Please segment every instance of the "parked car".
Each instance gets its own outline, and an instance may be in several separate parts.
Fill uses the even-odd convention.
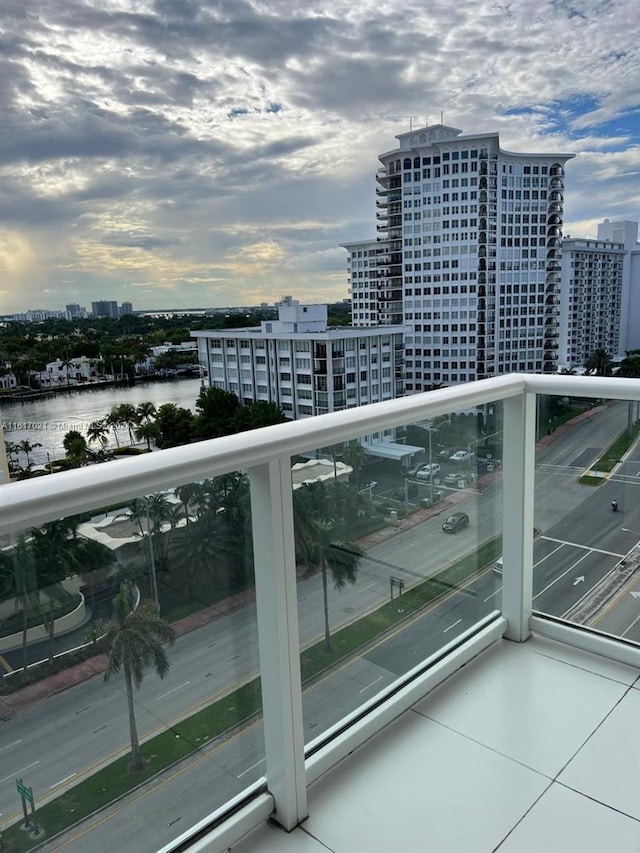
[[[455,473],[450,473],[445,476],[444,481],[445,485],[457,487],[460,482],[463,482],[466,486],[466,478],[463,474]]]
[[[502,576],[503,572],[503,558],[501,555],[494,563],[492,569],[493,573],[498,576]]]
[[[440,449],[438,453],[438,455],[442,458],[448,458],[451,453],[452,449],[453,448],[445,447],[441,449]]]
[[[440,474],[441,466],[437,463],[432,463],[421,466],[416,472],[415,476],[420,479],[431,479],[432,477],[436,477]]]
[[[456,512],[449,516],[442,525],[442,531],[454,533],[465,528],[469,525],[469,518],[467,514],[463,512]]]
[[[450,461],[457,462],[461,462],[466,461],[472,458],[473,454],[472,452],[461,450],[459,450],[449,457]]]

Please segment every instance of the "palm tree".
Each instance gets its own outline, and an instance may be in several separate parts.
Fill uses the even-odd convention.
[[[344,462],[352,468],[352,477],[350,477],[351,482],[357,486],[360,479],[360,472],[368,455],[362,444],[358,441],[354,441],[344,446],[343,455]]]
[[[63,441],[63,446],[70,462],[75,465],[80,466],[86,463],[88,456],[88,449],[87,442],[82,433],[76,430],[71,430],[65,434]]]
[[[19,451],[24,453],[26,457],[26,467],[29,468],[31,464],[30,453],[35,449],[42,446],[42,444],[38,442],[32,443],[28,440],[23,440],[18,443],[17,447]]]
[[[87,430],[88,443],[98,442],[103,451],[108,442],[108,427],[104,420],[99,421],[95,421],[91,423]]]
[[[151,442],[157,440],[160,436],[160,429],[158,424],[151,422],[142,422],[134,430],[134,436],[137,441],[146,441],[148,450],[151,451]]]
[[[112,429],[117,448],[119,445],[118,427],[122,425],[122,422],[118,408],[114,406],[104,419],[105,424]]]
[[[47,605],[43,610],[43,621],[49,637],[49,659],[52,660],[54,651],[53,647],[56,604],[64,601],[69,597],[62,585],[62,581],[72,575],[99,569],[105,569],[112,564],[113,558],[108,548],[97,542],[77,536],[78,521],[72,517],[47,523],[41,528],[34,528],[29,531],[31,547],[37,567],[38,585],[47,592]]]
[[[621,363],[617,375],[621,377],[634,378],[640,377],[640,351],[638,350],[626,351],[626,356]]]
[[[610,355],[605,348],[600,347],[593,351],[588,357],[585,363],[586,373],[590,375],[594,373],[599,376],[604,376],[611,375],[612,369],[612,360]]]
[[[3,585],[9,594],[15,599],[16,609],[22,612],[22,632],[23,672],[26,676],[28,664],[27,647],[27,634],[31,617],[39,609],[39,593],[35,559],[32,543],[25,534],[20,534],[12,548],[0,551],[0,575],[3,579]]]
[[[143,680],[145,669],[151,665],[162,680],[168,674],[170,664],[162,643],[174,644],[175,633],[170,625],[158,615],[156,603],[151,601],[142,602],[135,607],[131,586],[123,583],[114,601],[114,618],[105,638],[105,645],[107,649],[107,668],[104,676],[106,681],[115,672],[123,671],[128,707],[131,753],[130,771],[137,772],[143,768],[144,762],[141,754],[136,724],[133,688],[139,689]]]
[[[126,403],[118,405],[118,411],[121,423],[127,427],[130,439],[130,444],[134,444],[134,439],[133,428],[139,424],[139,420],[136,408],[132,404]]]
[[[73,361],[67,358],[64,359],[61,366],[65,368],[66,376],[66,381],[68,393],[70,394],[70,378],[69,369],[75,366],[74,365]]]
[[[325,648],[327,652],[332,651],[329,616],[328,595],[328,575],[331,574],[336,590],[341,590],[348,583],[352,584],[356,581],[359,562],[365,555],[364,551],[351,543],[345,542],[345,527],[340,521],[306,517],[304,530],[298,529],[297,544],[303,560],[308,566],[320,569],[322,577],[324,619],[325,627]]]
[[[151,401],[145,401],[137,405],[136,411],[139,423],[149,423],[156,416],[156,407]]]

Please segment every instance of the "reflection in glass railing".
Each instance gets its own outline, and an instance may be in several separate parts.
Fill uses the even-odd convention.
[[[264,747],[262,735],[249,488],[247,476],[236,473],[168,490],[5,536],[0,554],[0,668],[4,674],[0,697],[2,772],[0,776],[1,825],[6,849],[26,849],[31,836],[40,840],[62,831],[65,850],[158,849],[180,834],[185,816],[191,825],[251,785],[263,773]],[[26,828],[15,778],[34,794],[35,810]],[[86,818],[118,798],[119,807],[85,823]],[[135,842],[135,826],[144,827]]]
[[[640,589],[637,578],[640,565],[640,504],[638,497],[640,467],[639,424],[636,402],[594,400],[547,397],[541,399],[538,409],[552,426],[539,443],[536,455],[534,571],[533,578],[533,606],[536,611],[635,642],[640,642]]]
[[[501,406],[493,405],[471,413],[454,413],[375,436],[363,436],[343,444],[315,449],[293,460],[292,480],[298,578],[298,594],[306,741],[313,739],[386,688],[500,606],[501,580],[490,568],[501,552],[502,512],[501,460],[502,437]]]

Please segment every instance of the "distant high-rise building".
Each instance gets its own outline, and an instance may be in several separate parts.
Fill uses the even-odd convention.
[[[623,309],[621,321],[620,342],[620,355],[624,355],[626,351],[640,349],[640,245],[638,241],[638,223],[633,221],[611,221],[606,219],[598,225],[597,233],[599,240],[605,240],[624,245],[625,252],[623,260],[622,281],[622,301]]]
[[[119,315],[121,316],[128,315],[133,313],[133,308],[132,303],[127,301],[122,303],[119,309]]]
[[[118,317],[118,306],[116,301],[112,301],[100,300],[101,301],[92,302],[92,315],[95,317]]]
[[[71,320],[76,319],[86,318],[87,312],[85,308],[76,303],[75,303],[65,305],[65,312],[67,319]]]
[[[399,146],[379,156],[381,167],[377,174],[378,240],[345,245],[350,255],[350,283],[353,325],[402,324],[410,328],[405,336],[406,384],[407,393],[513,371],[552,372],[556,370],[565,164],[574,154],[509,152],[501,149],[498,133],[468,134],[440,124],[398,134]]]

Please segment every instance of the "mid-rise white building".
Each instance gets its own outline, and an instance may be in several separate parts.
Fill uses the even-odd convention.
[[[289,298],[278,306],[278,320],[262,322],[260,327],[226,330],[204,330],[191,333],[198,343],[199,361],[211,386],[233,391],[244,404],[262,400],[276,403],[290,419],[297,419],[403,396],[403,329],[402,325],[372,328],[328,327],[326,305],[303,305]]]
[[[498,133],[462,135],[461,130],[437,124],[398,135],[399,147],[380,155],[377,196],[378,240],[345,245],[350,254],[350,282],[354,324],[405,324],[406,393],[512,371],[551,372],[556,370],[564,190],[564,165],[574,154],[509,152],[501,149]],[[369,259],[368,275],[358,266]]]

